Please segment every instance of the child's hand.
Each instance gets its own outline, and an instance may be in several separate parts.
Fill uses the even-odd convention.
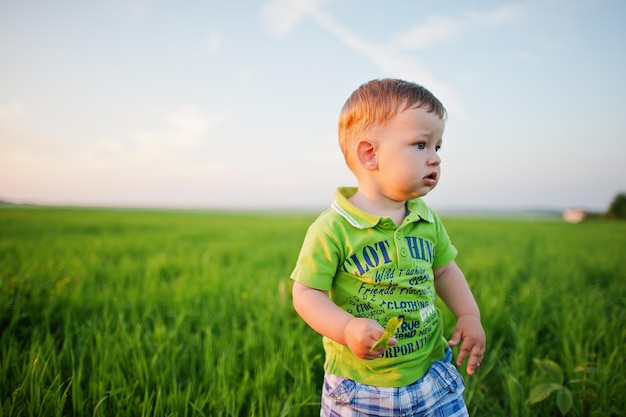
[[[362,359],[366,359],[371,360],[380,357],[384,352],[386,348],[380,347],[374,350],[370,350],[381,337],[385,330],[378,322],[372,319],[358,318],[353,318],[346,326],[344,330],[344,336],[347,345],[356,356]],[[396,338],[392,337],[387,345],[392,346],[397,344]]]
[[[486,337],[478,316],[470,315],[465,315],[458,318],[457,324],[449,343],[450,346],[455,346],[462,341],[456,365],[461,366],[465,359],[469,355],[466,371],[468,375],[472,375],[482,362],[485,349]]]

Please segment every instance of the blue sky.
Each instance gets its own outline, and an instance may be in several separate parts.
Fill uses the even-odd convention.
[[[603,211],[618,192],[626,190],[626,118],[623,114],[626,95],[626,3],[620,0],[472,1],[401,1],[345,0],[191,1],[169,2],[145,0],[81,1],[0,1],[0,199],[21,203],[204,208],[324,208],[330,203],[335,186],[356,184],[344,163],[337,144],[336,125],[340,107],[358,85],[373,78],[398,77],[424,84],[442,100],[450,112],[442,150],[442,182],[426,199],[435,209],[476,208],[510,209],[579,207]]]

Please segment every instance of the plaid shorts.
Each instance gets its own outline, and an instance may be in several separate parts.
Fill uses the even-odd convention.
[[[468,412],[462,395],[465,385],[461,375],[451,363],[452,353],[448,348],[444,360],[433,363],[427,373],[417,381],[405,387],[394,388],[380,387],[362,384],[352,380],[329,374],[325,374],[322,399],[321,417],[409,416],[432,417],[459,417],[468,416]]]

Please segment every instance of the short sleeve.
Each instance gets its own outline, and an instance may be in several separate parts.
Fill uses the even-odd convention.
[[[458,253],[458,249],[453,245],[445,228],[439,217],[433,213],[436,230],[437,238],[435,249],[435,255],[432,267],[437,268],[446,265],[455,259]]]
[[[330,291],[332,287],[334,278],[336,274],[340,257],[340,251],[336,240],[328,230],[321,223],[318,218],[309,228],[306,234],[294,269],[291,275],[291,279],[298,282],[313,288],[324,291]]]

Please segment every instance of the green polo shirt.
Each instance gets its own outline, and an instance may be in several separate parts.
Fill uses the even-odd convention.
[[[443,335],[443,324],[440,312],[435,306],[436,295],[433,278],[433,268],[444,266],[458,255],[438,217],[420,198],[407,202],[407,216],[398,228],[390,218],[370,215],[347,201],[356,191],[356,187],[337,188],[332,206],[318,217],[306,234],[297,263],[291,278],[307,286],[327,292],[335,304],[357,317],[374,319],[384,326],[391,317],[402,316],[404,321],[396,336],[399,345],[389,347],[380,358],[373,360],[359,359],[346,347],[324,336],[323,342],[326,355],[324,371],[366,384],[385,387],[398,387],[408,385],[423,376],[433,362],[443,358],[447,343]]]

